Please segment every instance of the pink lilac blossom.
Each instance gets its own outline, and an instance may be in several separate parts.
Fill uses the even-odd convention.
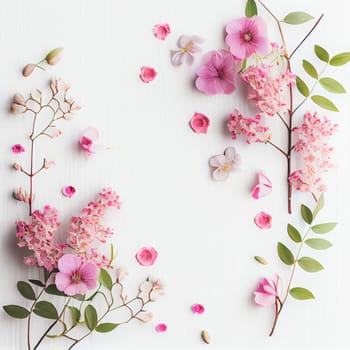
[[[25,151],[24,147],[20,144],[16,144],[11,147],[13,148],[11,148],[13,153],[18,154],[25,152]]]
[[[293,128],[293,132],[297,139],[293,150],[301,156],[302,168],[296,170],[290,175],[289,180],[298,191],[305,192],[325,192],[327,187],[322,178],[322,174],[326,172],[335,165],[331,161],[331,157],[334,149],[330,144],[330,138],[338,128],[338,124],[333,124],[330,120],[325,117],[323,118],[318,117],[316,111],[314,114],[306,113],[304,116],[304,120],[300,127]]]
[[[205,311],[205,307],[201,304],[195,304],[191,306],[191,309],[194,314],[203,314]]]
[[[240,156],[233,147],[228,147],[224,152],[224,154],[214,156],[209,159],[209,165],[215,169],[212,175],[214,180],[219,181],[223,181],[227,179],[231,171],[240,166],[241,162],[241,158]]]
[[[263,306],[270,306],[275,304],[276,298],[279,298],[279,283],[280,279],[279,275],[275,274],[274,278],[270,279],[271,278],[264,278],[260,280],[256,289],[254,293],[255,295],[255,300],[256,304]]]
[[[99,272],[96,265],[89,261],[84,261],[81,257],[71,254],[65,254],[59,259],[58,264],[58,269],[60,271],[56,273],[55,278],[55,283],[58,290],[63,291],[66,295],[71,296],[79,294],[83,295],[89,290],[95,289],[97,285],[97,280]]]
[[[210,121],[208,117],[201,113],[197,113],[196,111],[190,121],[190,126],[195,133],[203,133],[203,134],[207,133],[208,128],[210,124]]]
[[[157,75],[157,73],[155,69],[151,67],[147,66],[142,66],[140,70],[140,76],[141,80],[145,83],[149,83],[154,80]]]
[[[167,36],[172,32],[168,23],[164,23],[162,24],[158,24],[154,25],[153,29],[153,33],[155,37],[161,40],[165,40]]]
[[[254,218],[254,223],[261,229],[269,229],[272,227],[271,220],[272,222],[272,218],[269,214],[262,211],[261,210]]]
[[[258,113],[255,117],[256,118],[244,117],[236,108],[229,117],[229,119],[227,123],[227,127],[230,133],[233,140],[237,139],[237,137],[241,135],[245,137],[247,143],[256,142],[264,143],[271,139],[271,133],[268,127],[261,125],[261,117]]]
[[[252,192],[252,197],[255,199],[259,199],[266,196],[271,193],[272,189],[272,184],[271,182],[261,170],[257,175],[257,182]]]
[[[168,331],[167,330],[167,325],[163,323],[158,323],[160,324],[157,324],[155,328],[156,332],[160,333]]]
[[[192,65],[194,61],[194,56],[198,53],[202,51],[199,45],[203,43],[203,39],[201,37],[194,35],[191,36],[187,35],[183,35],[179,37],[177,44],[180,50],[171,50],[171,63],[175,66],[179,66],[185,61],[188,65]]]
[[[220,50],[208,52],[203,58],[201,66],[197,71],[197,77],[195,84],[197,89],[202,92],[209,95],[214,95],[219,93],[230,94],[235,90],[235,85],[236,75],[239,69],[239,65],[237,60],[235,60],[231,53],[226,50],[222,49]]]
[[[76,192],[76,188],[74,186],[70,185],[66,186],[62,189],[62,194],[67,197],[71,198]]]
[[[267,30],[266,25],[262,18],[258,16],[255,16],[250,18],[244,17],[229,22],[226,27],[227,37],[226,35],[225,41],[230,48],[231,53],[236,57],[240,59],[245,59],[256,53],[262,55],[267,53],[269,48],[267,37]]]
[[[143,266],[150,266],[154,264],[158,256],[158,252],[152,247],[142,247],[136,254],[136,256],[135,256],[138,263]]]

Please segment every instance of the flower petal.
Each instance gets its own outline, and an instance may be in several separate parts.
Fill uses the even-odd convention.
[[[81,259],[80,257],[73,254],[65,254],[59,259],[58,264],[58,270],[63,273],[68,274],[70,274],[74,272],[80,268],[81,264]]]

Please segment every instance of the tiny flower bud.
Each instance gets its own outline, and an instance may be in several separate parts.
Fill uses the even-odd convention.
[[[12,166],[14,170],[19,171],[23,170],[22,169],[21,165],[17,164],[19,163],[14,163]]]
[[[24,68],[22,72],[23,76],[26,77],[27,77],[35,70],[36,66],[35,64],[27,64]]]
[[[45,158],[44,162],[44,166],[42,166],[46,169],[48,169],[56,164],[55,161],[47,161]]]
[[[54,65],[58,63],[61,59],[63,55],[63,48],[55,48],[48,53],[45,58],[46,62],[50,65]]]

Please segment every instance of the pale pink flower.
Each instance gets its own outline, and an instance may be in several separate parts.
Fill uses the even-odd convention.
[[[66,186],[62,189],[62,194],[67,197],[71,198],[76,192],[76,188],[74,186],[70,185]]]
[[[157,324],[155,328],[156,332],[160,333],[168,331],[167,330],[167,325],[163,323],[158,323],[160,324]]]
[[[239,59],[245,59],[256,53],[262,55],[266,54],[269,48],[269,44],[267,38],[267,29],[264,21],[260,16],[255,16],[250,18],[244,17],[234,20],[227,24],[226,29],[227,34],[225,41],[228,45],[232,54]]]
[[[142,66],[140,70],[140,77],[143,82],[148,83],[154,80],[157,75],[157,73],[155,69],[151,67],[147,66]]]
[[[85,261],[80,257],[73,254],[65,254],[59,259],[58,264],[58,268],[59,272],[56,273],[55,279],[55,283],[58,290],[63,291],[67,295],[71,296],[79,294],[83,295],[89,290],[95,289],[97,285],[97,279],[99,273],[97,267],[93,262]]]
[[[223,181],[227,179],[231,171],[240,166],[241,162],[241,157],[236,151],[234,147],[228,147],[224,152],[224,154],[214,156],[209,159],[209,165],[215,169],[212,175],[215,181]]]
[[[153,29],[153,33],[155,37],[161,40],[165,40],[167,36],[172,32],[168,23],[164,23],[162,24],[158,24],[154,25]]]
[[[15,114],[20,113],[25,113],[27,110],[26,102],[23,96],[22,95],[17,93],[18,94],[15,94],[12,100],[11,107],[11,112]]]
[[[208,117],[201,113],[197,113],[196,111],[190,121],[190,126],[194,132],[199,133],[207,133],[208,128],[210,124],[210,121]]]
[[[272,219],[271,215],[268,214],[262,211],[261,211],[254,217],[254,221],[257,226],[262,229],[269,229],[272,227],[271,223]]]
[[[30,198],[29,194],[26,193],[22,187],[19,187],[18,190],[13,192],[13,198],[19,201],[21,201],[25,203],[29,203]],[[32,200],[34,200],[34,196],[33,194]],[[17,170],[16,167],[15,169]]]
[[[89,127],[89,128],[85,130],[79,142],[81,150],[83,150],[84,151],[86,155],[90,155],[94,154],[99,151],[102,150],[106,149],[106,146],[96,143],[96,142],[99,138],[99,133],[97,129],[93,127]]]
[[[152,247],[142,247],[136,254],[136,256],[135,256],[138,263],[143,266],[150,266],[154,264],[158,256],[158,252]]]
[[[188,65],[192,65],[194,62],[194,56],[198,53],[202,51],[199,45],[203,43],[204,40],[200,37],[195,35],[191,36],[183,35],[179,37],[177,44],[180,50],[171,50],[171,63],[175,66],[179,66],[185,61]]]
[[[276,300],[276,298],[279,298],[279,283],[280,277],[276,273],[273,279],[268,278],[264,278],[260,280],[256,289],[254,293],[255,295],[255,301],[258,305],[265,306],[270,306],[275,304]]]
[[[252,192],[252,196],[254,199],[258,199],[262,197],[264,197],[271,193],[272,189],[272,184],[271,182],[261,170],[257,175],[257,182]]]
[[[31,64],[27,64],[23,69],[22,73],[24,77],[27,77],[32,74],[32,72],[36,69],[37,65],[35,64],[29,63]]]
[[[44,168],[47,169],[51,168],[52,166],[56,165],[55,161],[49,161],[45,159],[44,162]]]
[[[120,267],[116,269],[116,277],[118,282],[120,282],[125,279],[128,275],[128,273],[124,268]]]
[[[191,306],[191,309],[194,314],[203,314],[205,311],[205,307],[201,304],[195,304]]]
[[[137,317],[135,317],[135,318],[144,323],[148,323],[148,322],[152,321],[153,317],[154,317],[152,312],[148,312],[142,311],[144,312],[139,313]]]
[[[25,151],[24,147],[20,144],[16,144],[11,147],[13,148],[11,148],[13,153],[17,154],[25,152]]]
[[[221,50],[208,52],[203,58],[201,67],[197,71],[197,78],[195,84],[197,89],[209,95],[214,95],[219,93],[230,94],[235,90],[235,78],[239,68],[238,64],[229,51],[222,49]]]

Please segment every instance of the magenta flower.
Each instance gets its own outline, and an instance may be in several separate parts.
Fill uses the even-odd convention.
[[[268,214],[262,211],[255,216],[254,221],[257,226],[262,229],[269,229],[272,227],[271,223],[272,219],[271,215]]]
[[[168,35],[169,35],[171,31],[170,27],[168,23],[163,23],[165,24],[158,24],[154,25],[153,29],[153,33],[155,37],[161,40],[165,40]]]
[[[96,143],[96,142],[99,138],[99,134],[96,128],[90,127],[86,129],[81,138],[79,142],[80,146],[81,149],[88,155],[90,155],[96,153],[96,152],[101,150],[106,149],[106,146],[101,145]]]
[[[205,307],[201,304],[195,304],[191,306],[191,309],[194,314],[203,314],[205,310]]]
[[[65,196],[70,198],[71,197],[76,193],[76,188],[74,186],[70,185],[66,186],[62,189],[62,194]]]
[[[152,247],[142,247],[136,254],[136,259],[140,265],[145,266],[150,266],[154,264],[158,256],[158,252]]]
[[[85,261],[80,257],[73,254],[65,254],[59,259],[58,264],[58,271],[55,277],[55,283],[59,291],[63,291],[67,295],[72,296],[78,294],[84,295],[87,291],[96,288],[98,275],[98,271],[97,267],[93,262]]]
[[[161,324],[157,324],[155,328],[156,332],[161,333],[167,331],[167,325],[163,323],[159,323]]]
[[[190,126],[195,133],[207,133],[207,130],[210,124],[210,121],[208,117],[203,114],[195,112],[193,116],[190,121]]]
[[[266,37],[267,35],[266,25],[262,18],[257,16],[249,18],[244,17],[234,20],[227,24],[226,29],[227,34],[225,41],[228,45],[232,54],[239,59],[245,59],[256,53],[263,55],[267,53],[269,49],[269,44]]]
[[[255,295],[255,301],[258,305],[265,306],[270,306],[275,304],[276,298],[279,298],[279,293],[278,291],[279,287],[279,283],[280,277],[276,274],[273,279],[265,278],[261,279],[254,293]]]
[[[209,165],[215,169],[212,175],[215,181],[225,181],[228,177],[230,172],[240,165],[241,161],[240,155],[236,151],[234,147],[228,147],[224,152],[224,154],[214,156],[209,159]]]
[[[151,67],[146,66],[142,66],[141,69],[140,73],[140,77],[143,82],[148,83],[154,80],[157,75],[157,73],[155,69]]]
[[[238,68],[237,62],[229,51],[222,49],[221,50],[208,52],[204,57],[201,66],[197,72],[198,77],[195,83],[197,89],[209,95],[214,95],[219,93],[230,94],[235,90],[235,78]]]
[[[194,61],[194,55],[202,51],[199,44],[203,43],[203,39],[200,37],[195,35],[191,36],[186,35],[182,35],[178,40],[177,46],[179,47],[179,50],[171,50],[171,62],[174,66],[178,66],[182,64],[184,59],[188,65],[192,65]]]
[[[257,175],[257,183],[254,188],[252,192],[252,196],[254,199],[258,199],[262,197],[266,196],[271,193],[272,189],[272,184],[271,182],[261,170]]]
[[[20,144],[16,144],[11,147],[13,148],[11,148],[13,153],[18,154],[25,152],[25,151],[24,147]]]

